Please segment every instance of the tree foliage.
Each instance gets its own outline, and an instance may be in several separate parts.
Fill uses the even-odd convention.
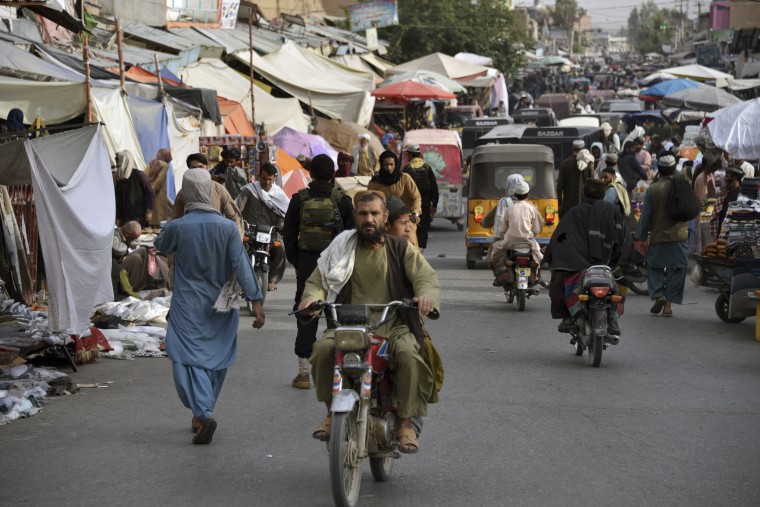
[[[661,53],[663,44],[670,42],[674,37],[681,20],[681,14],[678,10],[659,8],[653,0],[649,0],[638,8],[631,9],[628,20],[628,39],[640,53],[656,52]]]
[[[523,47],[528,47],[529,41],[525,28],[519,24],[518,17],[508,9],[502,0],[479,0],[475,2],[468,0],[407,0],[398,2],[399,25],[378,29],[379,36],[390,42],[388,59],[396,63],[402,63],[435,52],[441,52],[452,56],[459,52],[469,52],[491,57],[495,66],[506,75],[513,74],[524,65],[524,58],[521,53]]]
[[[578,6],[576,0],[556,0],[554,7],[552,10],[552,20],[553,26],[563,29],[568,32],[573,29],[575,22],[578,18],[579,14]]]

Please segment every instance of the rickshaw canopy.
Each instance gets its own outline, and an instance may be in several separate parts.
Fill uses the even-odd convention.
[[[412,144],[419,144],[424,161],[433,169],[437,182],[455,185],[462,185],[462,146],[458,132],[440,129],[422,129],[407,131],[404,136],[402,148],[402,166],[407,165],[409,158],[405,148]]]
[[[552,149],[541,145],[502,145],[490,144],[477,147],[474,151],[472,157],[469,193],[470,199],[498,199],[505,196],[505,188],[507,176],[518,173],[522,175],[530,187],[531,198],[542,199],[551,199],[556,198],[554,162],[554,155]]]

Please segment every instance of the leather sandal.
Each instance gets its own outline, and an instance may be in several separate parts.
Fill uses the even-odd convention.
[[[396,437],[398,442],[398,448],[399,452],[407,454],[413,454],[419,452],[419,442],[417,438],[416,432],[410,424],[409,426],[401,426],[397,428],[397,433]]]
[[[331,417],[326,417],[320,424],[316,430],[312,434],[313,438],[324,442],[329,441],[331,428]]]
[[[202,428],[202,424],[200,420],[197,417],[193,416],[191,423],[191,427],[193,432],[196,433]]]

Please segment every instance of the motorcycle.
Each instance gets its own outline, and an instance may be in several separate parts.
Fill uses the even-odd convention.
[[[393,391],[393,382],[388,366],[389,353],[387,340],[372,332],[388,321],[398,309],[416,309],[416,304],[409,299],[385,304],[357,305],[316,302],[309,306],[310,311],[326,310],[327,318],[338,324],[335,330],[335,363],[331,411],[332,419],[328,448],[331,489],[335,505],[341,507],[354,507],[358,501],[361,483],[361,468],[365,459],[369,459],[371,472],[376,481],[383,482],[389,480],[394,459],[400,458],[396,436],[397,417],[392,403]],[[438,312],[434,311],[428,318],[438,319]]]
[[[496,277],[495,285],[501,285],[504,289],[508,303],[512,303],[517,298],[517,311],[524,311],[527,299],[532,295],[538,294],[538,290],[531,283],[531,264],[532,256],[529,242],[516,242],[507,253],[505,264],[507,270]]]
[[[262,305],[264,302],[267,291],[268,282],[270,247],[280,247],[280,242],[273,240],[275,234],[276,228],[271,226],[252,224],[245,222],[245,231],[244,244],[247,252],[250,257],[256,280],[262,292]],[[254,315],[251,301],[247,303],[250,316]]]
[[[591,366],[598,367],[601,362],[603,350],[609,345],[615,345],[619,343],[619,338],[608,333],[608,309],[614,304],[622,302],[623,296],[614,293],[616,286],[611,268],[605,265],[596,265],[588,268],[583,276],[579,295],[580,311],[574,316],[574,327],[570,332],[572,337],[571,344],[575,346],[575,352],[577,356],[583,355],[584,350],[588,350],[588,359]]]

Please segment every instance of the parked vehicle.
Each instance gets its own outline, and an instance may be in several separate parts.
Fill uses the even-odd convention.
[[[436,217],[445,218],[456,224],[458,230],[463,230],[464,226],[463,181],[463,172],[462,145],[458,134],[454,131],[437,129],[408,130],[404,136],[402,150],[402,168],[409,162],[408,154],[405,150],[409,144],[419,144],[424,161],[431,167],[435,175],[439,191],[439,199]]]
[[[387,338],[376,335],[372,332],[388,321],[398,309],[416,308],[416,304],[409,300],[374,305],[345,305],[322,302],[313,303],[308,309],[315,311],[325,310],[327,317],[337,324],[335,331],[335,362],[332,405],[332,421],[328,443],[330,480],[334,505],[342,507],[354,507],[358,502],[361,484],[361,469],[365,460],[369,459],[371,472],[376,481],[383,482],[389,480],[394,459],[400,458],[396,436],[397,418],[393,404],[393,380],[388,364]],[[437,311],[427,317],[434,319],[438,318]]]
[[[245,221],[245,232],[244,243],[247,252],[250,257],[257,283],[258,283],[262,294],[262,305],[266,296],[268,283],[270,248],[273,246],[280,246],[279,242],[273,242],[276,227],[251,224]],[[250,315],[254,315],[251,302],[248,302],[248,308]]]
[[[626,99],[615,99],[603,102],[600,106],[600,112],[634,113],[637,113],[643,111],[643,103],[637,99],[632,100]]]
[[[509,117],[485,117],[481,118],[467,120],[462,130],[461,138],[463,155],[464,159],[470,156],[477,144],[479,138],[489,132],[494,128],[498,126],[511,124],[514,121]]]
[[[541,127],[557,125],[557,118],[554,112],[551,108],[530,108],[528,109],[520,109],[512,112],[512,117],[516,124],[532,124]]]
[[[493,241],[493,227],[486,228],[481,225],[483,219],[491,210],[497,206],[500,199],[505,196],[505,187],[507,176],[517,173],[522,175],[530,187],[530,202],[538,208],[545,220],[545,224],[536,241],[543,245],[548,244],[550,238],[559,221],[556,212],[558,205],[556,195],[553,153],[549,147],[537,145],[505,145],[489,144],[475,148],[472,158],[468,203],[467,226],[465,235],[466,255],[466,265],[468,269],[474,269],[478,260],[482,260]]]
[[[600,127],[532,127],[524,131],[521,139],[521,143],[526,144],[540,144],[548,147],[552,149],[554,156],[554,165],[556,169],[559,169],[560,162],[572,154],[572,145],[575,140],[583,140],[589,149],[594,142],[600,142],[604,147],[604,133]]]
[[[522,124],[515,124],[513,125],[501,125],[493,128],[486,134],[481,136],[476,142],[476,147],[488,144],[519,144],[523,133],[529,126]]]
[[[559,93],[553,94],[542,94],[536,101],[536,105],[543,108],[549,108],[554,111],[557,119],[562,119],[568,117],[572,113],[573,96],[569,94]]]
[[[615,345],[619,343],[619,337],[608,333],[609,327],[608,314],[612,304],[622,303],[622,296],[615,293],[616,287],[611,268],[605,265],[596,265],[588,268],[582,277],[581,292],[578,296],[580,309],[574,318],[574,328],[571,332],[571,344],[575,346],[576,355],[581,356],[587,349],[589,364],[594,367],[598,367],[601,363],[603,350],[609,345]]]
[[[483,112],[479,105],[461,105],[461,106],[446,107],[443,117],[442,123],[446,128],[455,130],[460,134],[467,122],[483,116]]]

